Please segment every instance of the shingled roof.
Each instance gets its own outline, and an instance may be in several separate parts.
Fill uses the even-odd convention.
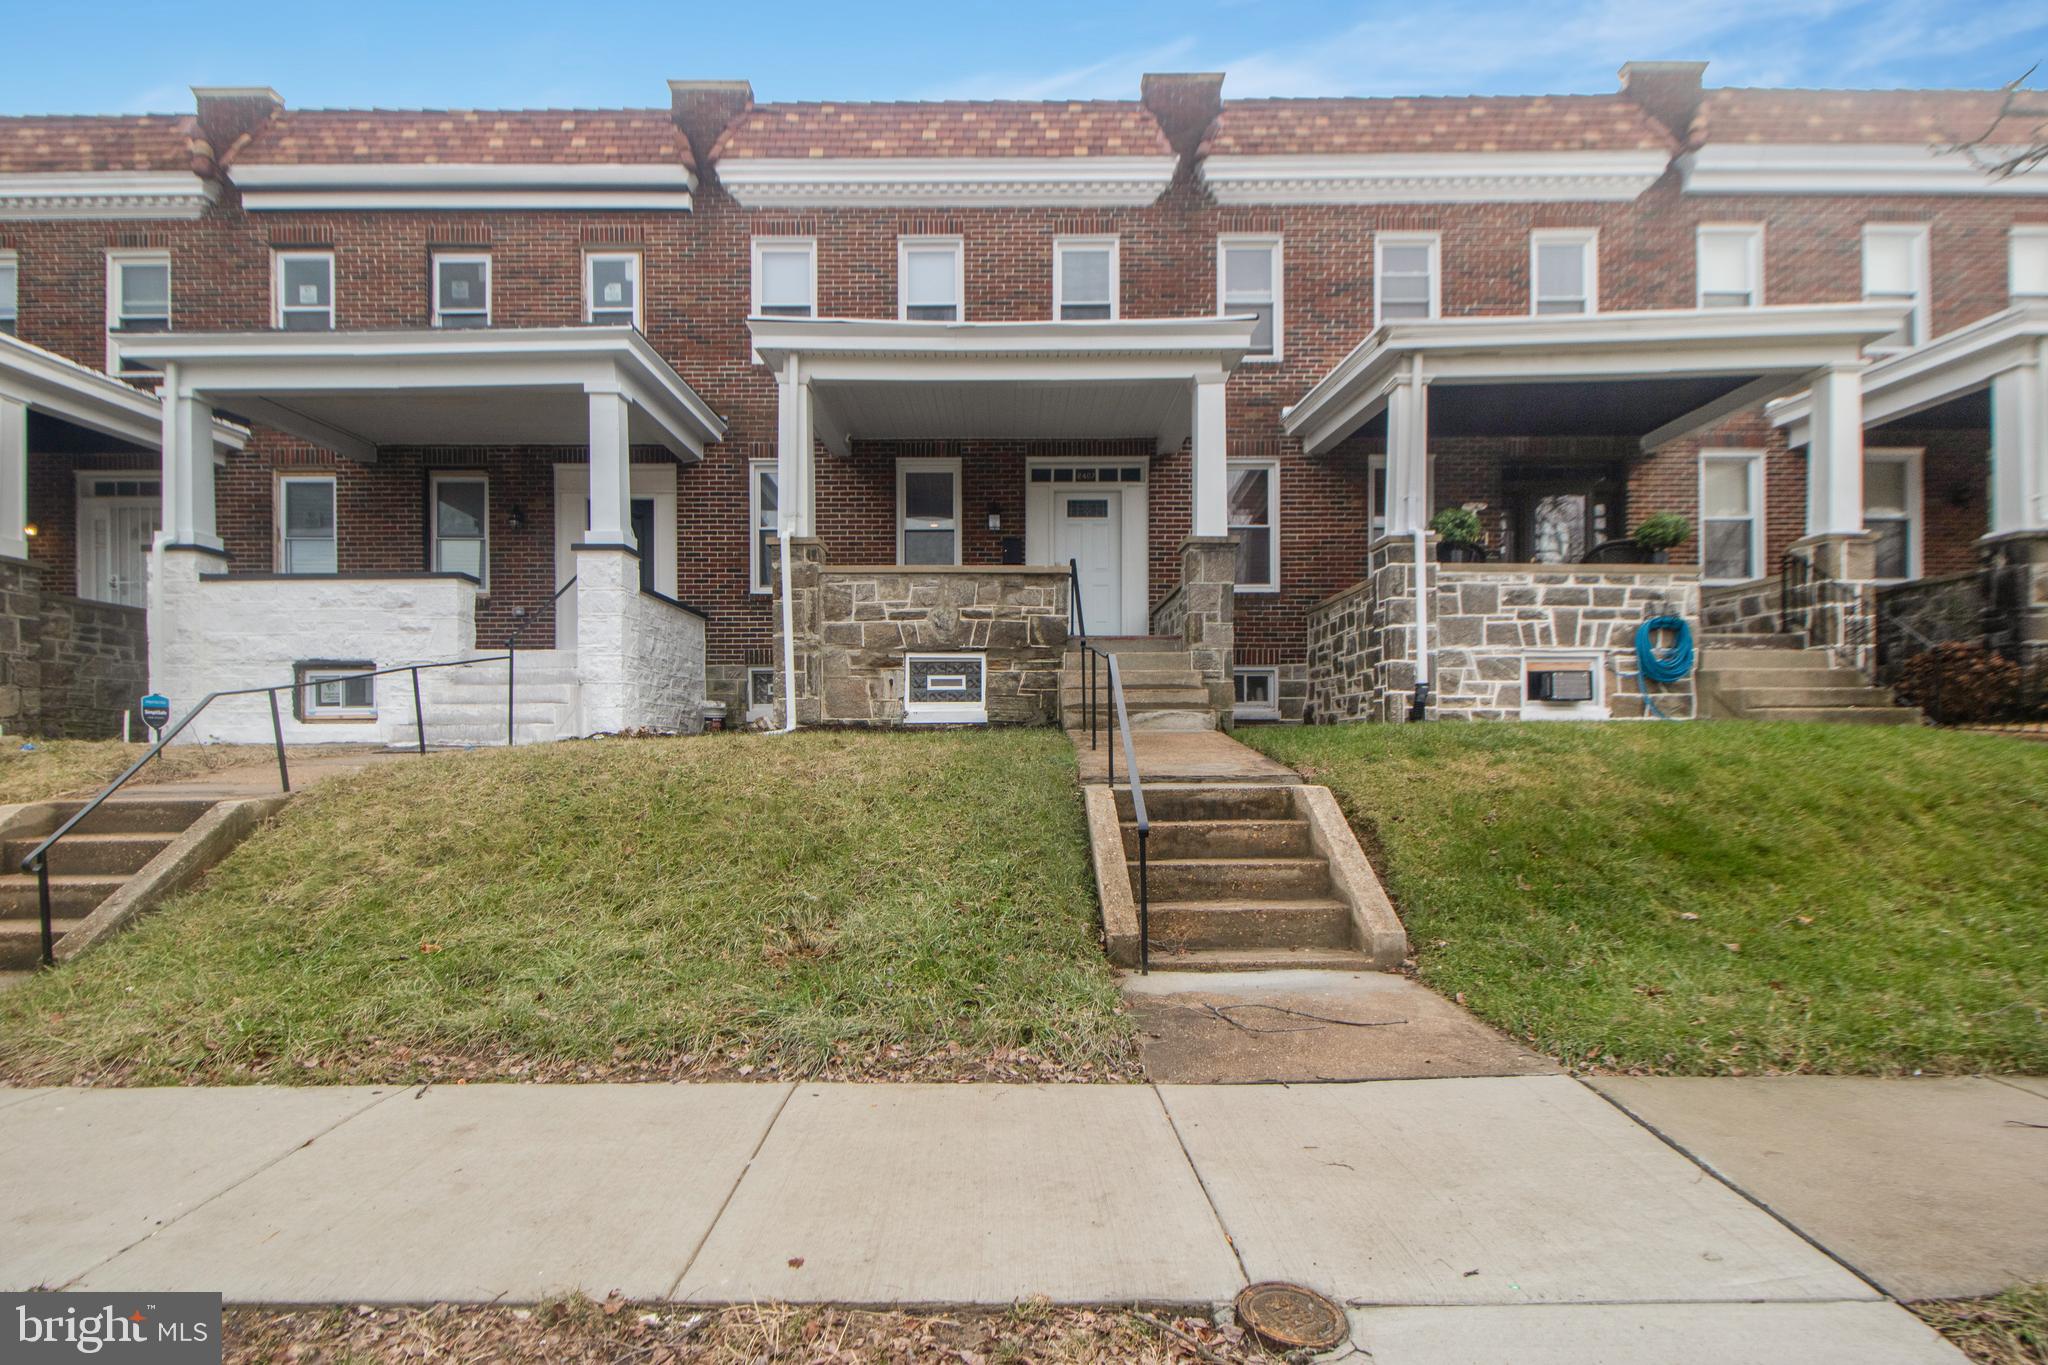
[[[0,118],[0,173],[85,172],[189,172],[194,168],[190,144],[197,127],[190,115],[126,115],[122,116],[43,116]]]
[[[1673,150],[1671,135],[1631,99],[1617,94],[1589,96],[1519,96],[1275,99],[1227,100],[1201,149],[1203,155],[1256,155],[1279,156],[1449,152],[1561,152],[1607,150]]]
[[[1692,124],[1692,142],[1803,144],[1941,144],[1973,140],[1988,131],[2004,100],[2002,91],[1939,90],[1851,91],[1795,89],[1724,88],[1707,91]],[[1993,141],[2025,143],[2035,140],[2039,120],[2006,118]],[[2048,93],[2031,98],[2033,106],[2048,104]]]
[[[786,103],[755,106],[723,134],[715,153],[719,159],[802,158],[1171,156],[1173,150],[1152,114],[1136,101],[1017,102],[1012,100],[882,103]]]
[[[619,110],[372,110],[283,110],[261,127],[232,158],[239,165],[350,164],[693,164],[688,144],[667,109]]]

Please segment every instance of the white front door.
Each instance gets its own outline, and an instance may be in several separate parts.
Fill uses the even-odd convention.
[[[1122,489],[1099,487],[1060,489],[1054,493],[1054,546],[1056,562],[1077,565],[1085,627],[1090,635],[1123,635],[1123,534]]]
[[[146,567],[148,551],[162,520],[159,497],[81,496],[78,502],[78,533],[77,592],[83,598],[134,607],[146,606]]]

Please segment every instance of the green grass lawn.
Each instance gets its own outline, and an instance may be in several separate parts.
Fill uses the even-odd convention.
[[[1996,1297],[1976,1300],[1931,1302],[1910,1305],[1911,1310],[1938,1330],[1978,1365],[2040,1365],[2048,1360],[2048,1284],[2022,1285]]]
[[[116,740],[21,740],[10,736],[0,743],[0,804],[26,803],[60,797],[91,795],[148,751],[146,744],[126,744]],[[230,767],[273,761],[269,747],[234,745],[171,745],[133,780],[137,784],[188,779]]]
[[[97,951],[0,996],[0,1075],[18,1081],[179,1082],[396,1080],[434,1077],[612,1079],[697,1075],[865,1075],[1120,1078],[1136,1074],[1130,1031],[1104,958],[1071,748],[1056,731],[978,733],[729,735],[683,740],[602,740],[406,760],[323,781],[224,862],[201,886]]]
[[[2048,1071],[2048,745],[1922,729],[1722,722],[1679,725],[1437,724],[1240,730],[1245,739],[1333,788],[1360,832],[1402,913],[1423,979],[1509,1032],[1572,1064],[1683,1073]]]

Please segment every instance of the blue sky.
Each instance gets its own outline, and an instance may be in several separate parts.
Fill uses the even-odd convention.
[[[1997,86],[2048,56],[2048,2],[2032,0],[1447,0],[1440,3],[1312,3],[1305,0],[1037,0],[1009,4],[751,3],[455,3],[436,0],[132,6],[0,0],[0,30],[9,46],[0,113],[187,111],[192,84],[269,84],[293,106],[473,107],[665,105],[667,77],[747,77],[759,98],[1134,97],[1145,70],[1226,70],[1228,95],[1607,92],[1625,59],[1708,59],[1710,85]]]

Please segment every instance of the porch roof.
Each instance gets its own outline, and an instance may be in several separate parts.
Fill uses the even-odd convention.
[[[162,440],[162,405],[158,396],[5,333],[0,333],[0,399],[22,404],[30,411],[123,443],[156,449]],[[216,420],[212,427],[215,449],[241,449],[248,439],[247,431],[234,423]]]
[[[1382,324],[1283,414],[1283,426],[1312,455],[1330,449],[1386,410],[1389,394],[1404,375],[1435,387],[1526,386],[1554,397],[1560,385],[1629,385],[1624,415],[1596,398],[1587,404],[1601,431],[1613,431],[1619,419],[1647,450],[1797,385],[1823,366],[1855,364],[1862,348],[1899,326],[1903,305],[1856,303],[1725,309],[1648,310],[1586,315],[1435,319]]]
[[[2048,302],[2016,305],[1906,351],[1888,357],[1872,365],[1862,377],[1864,425],[1877,427],[1985,390],[1997,375],[2048,358]],[[1766,414],[1773,423],[1785,430],[1789,445],[1796,447],[1809,442],[1813,395],[1800,392],[1767,405]]]
[[[632,326],[586,326],[561,328],[326,332],[170,333],[124,344],[122,353],[165,370],[167,394],[213,404],[360,461],[373,461],[378,445],[584,445],[590,438],[590,396],[615,393],[626,401],[631,442],[664,446],[682,460],[701,458],[705,444],[721,439],[727,425]]]
[[[1176,449],[1191,433],[1193,385],[1229,375],[1249,351],[1256,318],[1245,316],[1090,321],[960,322],[754,317],[749,320],[755,350],[783,380],[808,389],[817,436],[834,453],[845,454],[852,439],[1032,439],[1153,438],[1163,450]]]

